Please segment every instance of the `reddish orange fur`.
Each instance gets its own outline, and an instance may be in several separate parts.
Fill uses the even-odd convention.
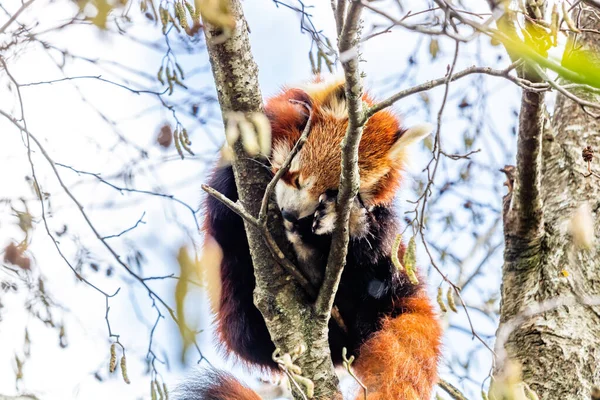
[[[252,390],[239,382],[231,375],[224,373],[215,372],[210,375],[213,381],[204,382],[204,387],[200,388],[202,391],[202,399],[213,400],[261,400],[261,397]]]
[[[354,369],[369,390],[368,400],[425,400],[430,398],[431,391],[437,380],[437,362],[441,353],[442,330],[424,290],[418,297],[397,299],[403,311],[397,318],[387,317],[382,320],[382,328],[371,336],[361,347]],[[302,101],[312,106],[312,127],[309,138],[302,150],[300,169],[283,178],[288,183],[292,183],[298,174],[317,179],[310,193],[316,198],[328,189],[338,187],[340,172],[340,144],[347,130],[347,118],[328,111],[327,105],[340,87],[341,83],[321,87],[315,90],[288,89],[267,101],[266,113],[271,116],[273,147],[282,142],[291,148],[300,136],[304,127],[307,113],[303,106],[291,103],[290,99]],[[401,182],[402,160],[391,160],[386,156],[402,131],[398,118],[388,111],[381,111],[370,118],[364,129],[359,148],[359,165],[361,180],[361,191],[365,184],[369,185],[367,202],[371,204],[390,204]],[[253,400],[260,399],[254,392],[233,380],[228,380],[218,395],[224,398],[235,400]],[[217,314],[217,333],[227,349],[226,331],[230,325]],[[364,95],[363,100],[368,106],[374,103],[368,95]],[[401,261],[406,247],[401,245],[398,254]],[[357,399],[363,399],[361,392]]]
[[[305,111],[302,106],[291,103],[290,98],[312,104],[312,123],[310,135],[301,153],[300,176],[316,178],[316,183],[311,190],[311,194],[317,197],[328,189],[338,187],[341,162],[340,144],[347,130],[347,115],[337,115],[328,108],[333,104],[337,104],[336,92],[343,89],[342,82],[309,88],[306,92],[299,89],[289,89],[269,100],[266,107],[266,113],[277,116],[272,123],[273,145],[283,142],[291,149],[301,134]],[[388,111],[380,111],[369,119],[363,130],[363,134],[359,149],[359,166],[362,185],[361,190],[368,204],[390,204],[401,182],[402,160],[391,160],[387,156],[392,146],[398,138],[401,129],[398,118]],[[368,105],[373,104],[373,100],[366,93],[362,100]]]
[[[437,381],[437,361],[441,353],[441,342],[442,332],[431,304],[424,293],[422,297],[407,299],[400,299],[402,306],[407,311],[396,318],[384,318],[382,329],[373,335],[361,348],[355,369],[362,381],[369,389],[368,400],[424,400],[430,398],[432,388]],[[364,399],[361,393],[356,399]]]

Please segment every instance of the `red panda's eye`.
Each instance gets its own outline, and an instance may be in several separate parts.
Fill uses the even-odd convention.
[[[294,183],[296,188],[300,189],[301,188],[300,181],[299,177],[296,177]]]

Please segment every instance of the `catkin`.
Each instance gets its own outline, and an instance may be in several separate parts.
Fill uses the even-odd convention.
[[[448,305],[451,310],[456,313],[458,313],[458,310],[456,306],[454,296],[452,292],[453,292],[453,288],[451,286],[449,289],[448,287],[447,297]]]
[[[115,371],[117,363],[116,350],[116,345],[114,342],[111,346],[110,351],[110,357],[109,372],[111,373]]]
[[[121,358],[120,364],[121,368],[122,376],[125,383],[130,384],[130,382],[127,371],[126,358],[124,354]]]
[[[151,400],[157,400],[156,384],[154,380],[152,380],[151,383]]]
[[[403,270],[403,267],[398,257],[398,254],[402,239],[402,235],[401,234],[397,234],[392,246],[392,253],[391,255],[394,266],[399,270]]]
[[[404,256],[404,265],[406,272],[407,276],[412,284],[416,285],[419,284],[419,281],[416,274],[416,241],[414,235],[409,241],[407,249]]]
[[[447,309],[445,305],[442,297],[443,295],[443,291],[441,285],[439,288],[438,286],[437,301],[439,306],[442,312],[446,313],[447,311]]]

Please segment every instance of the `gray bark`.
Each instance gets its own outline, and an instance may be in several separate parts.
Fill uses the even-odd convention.
[[[509,327],[525,313],[534,314],[513,327],[505,343],[497,344],[497,352],[519,362],[523,369],[523,379],[541,399],[558,400],[590,399],[593,385],[600,385],[600,307],[583,304],[585,299],[600,299],[600,229],[595,222],[595,244],[590,251],[576,248],[567,227],[575,210],[584,203],[589,203],[596,223],[600,209],[600,178],[583,176],[587,171],[587,163],[582,160],[582,150],[588,145],[598,152],[600,148],[600,121],[590,116],[577,104],[559,94],[551,123],[543,112],[542,95],[524,92],[520,121],[516,179],[510,207],[504,214],[505,242],[500,330]],[[600,53],[600,35],[592,33],[577,34],[576,46],[570,46],[572,52],[580,45]],[[588,10],[581,15],[582,26],[600,27],[600,19]],[[533,312],[542,302],[555,305],[542,312]],[[581,97],[591,101],[600,101],[589,94],[576,93]],[[572,299],[567,306],[560,299]],[[598,159],[591,164],[597,169]],[[573,56],[571,52],[566,52],[565,57]]]

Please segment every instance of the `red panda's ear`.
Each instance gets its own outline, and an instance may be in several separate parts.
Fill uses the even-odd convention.
[[[267,104],[265,109],[265,113],[271,123],[273,130],[281,129],[282,131],[286,131],[293,127],[302,130],[308,120],[309,113],[305,104],[312,108],[313,102],[308,93],[300,89],[295,88],[284,91],[284,93],[270,100]]]
[[[398,161],[404,160],[405,153],[411,146],[418,143],[430,134],[433,130],[433,126],[427,123],[423,123],[412,127],[403,132],[392,146],[388,155],[391,160]]]
[[[342,82],[331,90],[323,100],[321,106],[325,110],[327,110],[340,118],[344,118],[348,115],[346,96],[344,83]]]

